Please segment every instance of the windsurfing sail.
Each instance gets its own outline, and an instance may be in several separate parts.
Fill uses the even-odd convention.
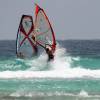
[[[35,22],[35,30],[37,37],[36,39],[37,43],[38,44],[43,47],[45,48],[47,45],[51,48],[53,52],[54,52],[56,48],[56,44],[55,35],[49,20],[46,14],[42,8],[40,8],[36,3],[35,14],[36,15]]]
[[[16,45],[16,52],[17,56],[22,57],[20,56],[25,57],[31,57],[37,53],[37,48],[35,43],[32,38],[34,27],[32,16],[28,15],[22,15],[22,16],[18,30],[17,34]]]

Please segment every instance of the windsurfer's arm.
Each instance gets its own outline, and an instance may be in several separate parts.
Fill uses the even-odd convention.
[[[42,47],[46,50],[46,47],[42,45],[38,42],[36,40],[36,44],[37,44]]]
[[[47,49],[47,45],[52,48],[51,45],[47,44],[44,45],[46,46],[41,45],[40,43],[36,41],[36,44],[40,45],[42,47],[46,50]]]

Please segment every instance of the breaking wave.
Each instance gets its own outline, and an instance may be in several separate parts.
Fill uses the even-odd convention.
[[[16,68],[21,66],[29,66],[25,69],[23,70],[19,69],[21,70],[5,70],[0,72],[0,78],[100,78],[100,70],[98,69],[99,70],[94,70],[83,68],[80,66],[74,67],[74,68],[71,66],[73,62],[73,60],[79,61],[80,59],[80,57],[71,57],[71,56],[67,54],[67,50],[58,45],[57,48],[56,52],[55,53],[55,57],[54,61],[48,62],[47,61],[47,55],[44,53],[43,53],[38,57],[34,59],[28,60],[16,59],[15,61],[18,63],[14,64],[9,64],[7,65],[6,63],[6,68],[9,67],[7,68],[11,67],[12,68],[16,66]],[[24,62],[24,65],[23,64]]]

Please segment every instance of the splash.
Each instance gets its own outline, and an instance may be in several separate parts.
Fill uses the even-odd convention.
[[[88,93],[84,90],[81,90],[79,94],[79,96],[84,97],[89,97]]]
[[[18,91],[10,94],[9,96],[11,97],[48,97],[46,98],[51,97],[53,97],[53,99],[55,95],[56,96],[59,98],[61,96],[68,97],[72,97],[73,98],[74,96],[74,99],[69,99],[72,100],[77,100],[78,99],[79,100],[83,99],[81,100],[85,99],[88,100],[92,99],[90,100],[95,100],[93,99],[98,100],[100,99],[100,95],[88,95],[88,93],[86,91],[82,90],[82,92],[81,90],[79,94],[70,93],[62,92],[55,91],[57,92],[31,92],[19,91],[21,92]],[[65,100],[65,98],[63,99]],[[77,99],[75,99],[76,97]],[[35,98],[35,99],[36,99],[37,98]],[[62,98],[61,97],[61,99],[62,99]],[[95,98],[96,98],[97,99],[95,99]],[[50,100],[51,100],[51,99],[50,98]]]
[[[15,61],[19,62],[23,62],[24,63],[23,66],[30,66],[26,68],[28,69],[23,70],[19,69],[21,70],[7,70],[0,72],[0,78],[17,78],[21,79],[28,78],[100,78],[100,70],[94,70],[82,68],[81,66],[72,68],[71,66],[73,62],[73,58],[75,60],[80,60],[80,58],[75,58],[74,56],[74,58],[68,55],[65,48],[63,48],[59,45],[57,45],[57,49],[55,53],[55,57],[54,61],[50,62],[47,62],[47,55],[44,53],[43,53],[38,57],[34,59],[30,60],[22,60],[18,59]],[[18,69],[20,66],[20,64],[18,64]],[[14,65],[10,67],[13,67],[16,65],[14,64]],[[9,64],[8,67],[10,66]],[[7,68],[7,65],[6,66]],[[17,67],[17,64],[16,66]]]

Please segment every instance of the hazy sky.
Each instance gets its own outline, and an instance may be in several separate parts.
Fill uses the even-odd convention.
[[[95,39],[100,39],[100,0],[0,0],[0,39],[16,39],[17,32],[21,16],[23,15],[21,14],[29,14],[33,16],[34,16],[34,2],[40,5],[45,11],[48,16],[51,23],[53,27],[57,39]]]

